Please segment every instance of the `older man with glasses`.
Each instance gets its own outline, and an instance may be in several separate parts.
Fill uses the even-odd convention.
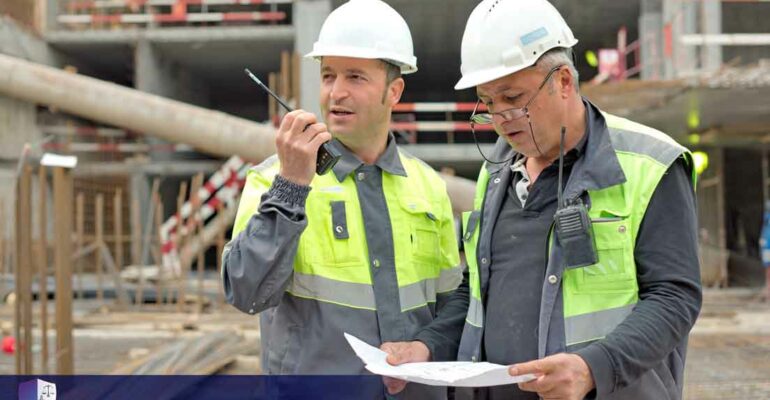
[[[415,336],[415,341],[383,344],[391,363],[454,359],[489,362],[511,365],[511,375],[535,373],[535,381],[475,391],[476,399],[676,399],[682,396],[687,336],[699,313],[702,298],[697,253],[694,181],[691,152],[657,130],[605,113],[580,95],[571,49],[577,42],[561,15],[547,0],[483,0],[469,17],[462,43],[462,76],[455,89],[474,88],[488,112],[472,114],[471,125],[492,124],[500,138],[480,171],[474,209],[463,217],[463,238],[469,273],[449,303],[468,303],[467,314],[443,315]],[[389,390],[396,392],[405,384],[389,380]]]

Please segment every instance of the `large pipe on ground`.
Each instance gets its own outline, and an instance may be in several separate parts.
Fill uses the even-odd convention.
[[[258,123],[230,115],[143,92],[101,80],[63,71],[59,69],[0,54],[0,94],[34,103],[52,106],[69,113],[92,120],[153,136],[172,142],[189,144],[200,151],[214,155],[227,157],[237,155],[251,162],[259,162],[275,153],[274,137],[275,131],[271,125]],[[471,210],[474,183],[461,177],[445,177],[455,212]]]

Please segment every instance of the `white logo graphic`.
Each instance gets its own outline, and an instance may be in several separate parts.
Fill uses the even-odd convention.
[[[37,400],[56,400],[57,396],[56,395],[56,385],[53,383],[45,381],[38,379],[37,382]]]

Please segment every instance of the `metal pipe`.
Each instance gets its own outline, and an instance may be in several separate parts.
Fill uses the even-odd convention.
[[[275,152],[273,127],[226,114],[135,90],[130,88],[0,54],[0,94],[34,103],[53,106],[63,111],[89,119],[154,136],[172,142],[188,144],[203,152],[221,156],[237,155],[251,162],[257,162],[270,156]]]

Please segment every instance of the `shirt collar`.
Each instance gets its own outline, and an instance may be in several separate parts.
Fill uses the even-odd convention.
[[[392,133],[388,133],[388,142],[385,150],[375,163],[375,165],[384,171],[391,174],[406,177],[407,174],[401,162],[395,139]],[[364,164],[353,152],[336,139],[332,139],[332,143],[340,152],[343,155],[333,168],[333,172],[340,183],[351,173]]]

